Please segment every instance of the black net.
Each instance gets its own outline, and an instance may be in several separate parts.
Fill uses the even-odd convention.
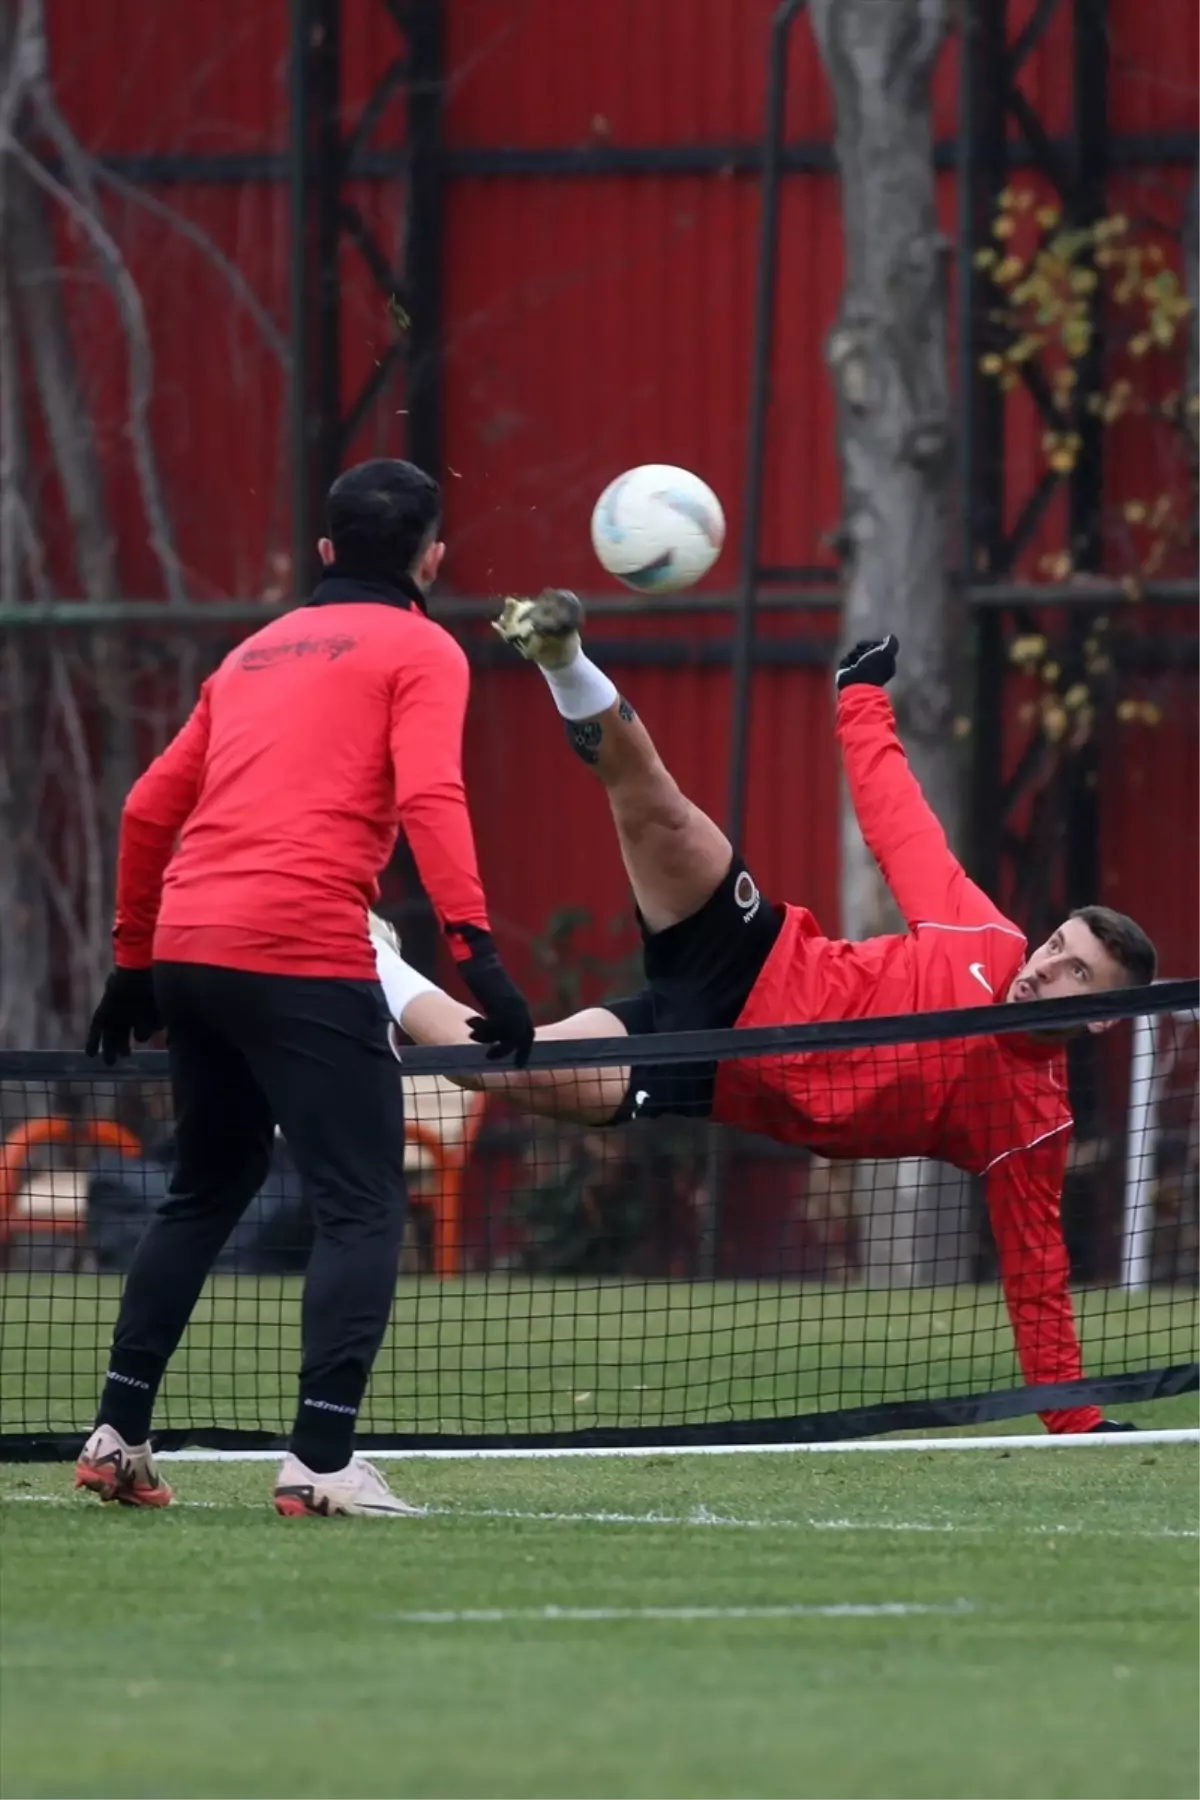
[[[483,1066],[475,1050],[415,1051],[404,1056],[411,1204],[395,1308],[360,1423],[364,1445],[795,1441],[974,1421],[1182,1392],[1196,1385],[1198,1050],[1196,982],[1161,984],[1133,1018],[1128,997],[1110,994],[1067,1011],[1116,1028],[1074,1039],[1067,1059],[1073,1132],[1042,1048],[1019,1030],[1035,1009],[1015,1007],[949,1015],[539,1048],[529,1072],[484,1095],[457,1085]],[[170,1181],[171,1109],[164,1054],[141,1055],[112,1073],[73,1054],[0,1054],[5,1149],[0,1167],[0,1450],[10,1456],[71,1454],[92,1420],[125,1270]],[[300,1293],[314,1226],[285,1142],[278,1138],[271,1174],[221,1253],[162,1389],[154,1422],[161,1442],[258,1446],[279,1441],[293,1416],[300,1349]],[[562,1116],[577,1108],[598,1119],[617,1096],[640,1117],[607,1127]]]

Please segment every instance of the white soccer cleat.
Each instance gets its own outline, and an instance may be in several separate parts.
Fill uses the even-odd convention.
[[[283,1517],[323,1517],[352,1516],[389,1518],[421,1516],[423,1509],[409,1504],[394,1496],[377,1470],[365,1460],[355,1457],[341,1470],[328,1473],[313,1472],[289,1452],[281,1465],[274,1489],[275,1510]]]
[[[101,1501],[139,1507],[163,1507],[172,1504],[173,1491],[158,1474],[149,1443],[131,1447],[113,1427],[101,1424],[92,1433],[82,1450],[76,1465],[74,1486],[96,1495]]]
[[[524,657],[547,669],[562,669],[574,661],[580,650],[579,629],[583,619],[583,607],[576,595],[568,590],[546,589],[534,599],[507,597],[500,617],[493,622],[493,628]]]

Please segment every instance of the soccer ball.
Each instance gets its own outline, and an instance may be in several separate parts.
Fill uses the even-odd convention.
[[[602,567],[630,587],[646,593],[663,594],[685,590],[702,577],[716,561],[724,541],[725,523],[721,505],[710,487],[694,473],[671,465],[647,464],[628,470],[611,481],[595,504],[591,524],[592,544]]]

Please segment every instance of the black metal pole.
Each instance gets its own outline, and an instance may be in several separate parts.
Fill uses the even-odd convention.
[[[344,162],[341,121],[341,0],[313,0],[315,17],[310,52],[313,115],[310,122],[316,147],[314,168],[316,317],[315,322],[316,365],[314,386],[316,409],[312,447],[312,503],[314,520],[319,519],[325,496],[342,464],[341,297],[339,258],[342,226],[341,211]]]
[[[410,459],[441,481],[444,473],[442,345],[443,225],[443,179],[444,9],[441,0],[424,0],[410,9],[408,28],[409,52],[408,103],[409,132],[406,285],[410,315],[407,367],[407,451]]]
[[[314,577],[323,498],[340,465],[340,299],[338,269],[342,159],[340,123],[340,0],[292,0],[290,57],[291,315],[292,374],[291,417],[293,460],[292,577],[295,596],[306,594]]]
[[[290,430],[292,453],[292,576],[294,597],[301,598],[306,591],[312,533],[310,512],[309,401],[309,344],[310,322],[309,289],[308,198],[310,179],[308,48],[311,29],[310,0],[290,0],[290,143],[289,166],[290,194],[290,336],[291,359]]]
[[[731,694],[730,782],[726,830],[736,849],[741,842],[744,822],[753,641],[772,344],[778,244],[778,221],[788,54],[791,27],[805,0],[782,0],[773,17],[769,42],[756,289],[754,335],[752,348],[739,580],[740,599],[734,637]]]

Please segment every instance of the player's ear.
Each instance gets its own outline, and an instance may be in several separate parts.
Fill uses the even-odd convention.
[[[446,546],[444,542],[436,541],[427,546],[420,559],[414,576],[422,587],[429,587],[436,579],[445,554]]]
[[[323,537],[318,540],[317,548],[320,559],[324,566],[329,566],[335,561],[335,555],[333,543],[328,537]]]

